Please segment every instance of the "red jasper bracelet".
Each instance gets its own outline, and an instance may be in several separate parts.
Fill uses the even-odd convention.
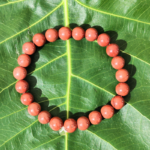
[[[77,128],[81,130],[86,130],[90,125],[90,123],[96,125],[100,123],[102,119],[102,117],[107,119],[111,118],[114,114],[114,109],[120,110],[124,105],[125,103],[123,96],[126,96],[129,92],[129,87],[127,83],[125,83],[129,78],[129,72],[125,69],[121,69],[123,68],[125,64],[125,60],[120,56],[118,56],[119,52],[119,47],[117,44],[111,43],[110,45],[110,36],[105,33],[103,33],[99,35],[98,34],[97,30],[94,28],[89,28],[85,32],[83,28],[79,27],[74,28],[72,31],[67,27],[62,27],[58,31],[52,28],[47,30],[44,37],[44,34],[38,33],[33,36],[33,44],[32,42],[28,42],[24,43],[22,49],[24,53],[18,57],[18,64],[21,66],[16,67],[13,72],[13,76],[18,80],[15,86],[17,92],[22,93],[21,98],[21,102],[25,105],[29,105],[28,108],[28,113],[33,116],[37,116],[38,114],[38,119],[41,124],[45,124],[49,123],[50,126],[52,130],[57,131],[61,129],[64,126],[65,131],[70,133],[74,132]],[[33,55],[36,50],[36,46],[40,47],[44,45],[46,42],[46,40],[50,42],[55,42],[58,38],[58,37],[62,40],[67,40],[72,37],[71,36],[76,40],[80,40],[84,38],[84,37],[89,41],[93,41],[97,40],[98,44],[103,47],[107,46],[106,49],[106,54],[111,57],[113,57],[111,63],[112,67],[117,70],[116,74],[116,78],[120,83],[116,85],[116,90],[117,96],[114,96],[111,100],[111,105],[106,105],[101,108],[100,112],[98,111],[93,111],[89,114],[89,118],[88,118],[84,116],[78,118],[77,123],[74,119],[70,118],[68,119],[63,123],[62,119],[58,117],[52,117],[51,119],[51,114],[47,111],[41,111],[41,107],[39,103],[33,102],[34,98],[32,94],[28,92],[27,92],[29,88],[29,85],[27,81],[23,80],[27,75],[27,70],[24,68],[29,66],[31,62],[31,59],[29,55]]]

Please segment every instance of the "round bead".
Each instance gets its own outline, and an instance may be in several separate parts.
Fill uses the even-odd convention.
[[[36,116],[40,113],[41,109],[41,108],[40,104],[39,104],[35,102],[31,103],[28,107],[28,113],[32,116]]]
[[[33,39],[33,42],[36,46],[40,47],[44,45],[46,41],[46,40],[45,36],[41,33],[38,33],[34,35],[32,41]]]
[[[32,55],[36,50],[36,49],[35,45],[31,42],[27,42],[23,44],[22,49],[25,54]]]
[[[97,39],[98,35],[98,33],[96,29],[94,28],[90,28],[86,30],[85,34],[85,38],[89,41],[93,41]]]
[[[99,35],[97,40],[98,44],[102,47],[108,46],[110,42],[110,36],[108,34],[104,33],[103,33]]]
[[[92,111],[89,115],[89,119],[91,123],[92,124],[96,125],[100,123],[102,120],[102,116],[100,112],[98,111]]]
[[[67,40],[71,37],[72,33],[71,29],[67,27],[61,27],[59,30],[59,36],[61,40]]]
[[[84,38],[85,34],[85,33],[84,29],[80,27],[77,27],[73,29],[72,32],[72,37],[76,40],[80,40]]]
[[[101,108],[101,113],[104,118],[109,119],[112,117],[113,117],[114,113],[114,108],[113,107],[109,105],[106,105]]]
[[[27,105],[29,105],[33,102],[34,98],[32,94],[30,93],[25,93],[23,94],[22,94],[20,99],[22,103],[22,104]]]
[[[125,96],[129,93],[130,89],[127,83],[120,83],[116,85],[116,93],[121,96]]]
[[[30,65],[31,61],[31,60],[30,56],[26,54],[23,54],[19,56],[17,62],[18,60],[18,64],[23,67],[28,67]]]
[[[122,69],[123,68],[125,64],[125,60],[120,56],[117,56],[113,58],[111,62],[112,67],[115,69]]]
[[[54,117],[51,119],[49,124],[51,129],[55,131],[56,131],[60,130],[63,126],[63,122],[61,118],[57,117]]]
[[[25,78],[27,74],[27,73],[26,69],[20,66],[16,67],[13,71],[13,74],[14,78],[18,79],[16,80],[21,80]]]
[[[49,123],[51,116],[51,114],[47,111],[41,111],[38,116],[38,119],[41,124],[45,124]]]
[[[16,83],[15,88],[18,93],[24,93],[29,89],[29,85],[27,81],[23,80],[20,80]]]
[[[84,130],[88,129],[89,125],[90,127],[90,122],[88,118],[84,116],[83,116],[79,118],[78,117],[77,124],[79,130]]]
[[[45,34],[45,36],[47,40],[47,41],[51,42],[55,42],[58,38],[58,33],[56,29],[52,28],[50,29],[48,29]]]
[[[129,72],[125,69],[119,69],[116,73],[116,79],[120,82],[126,82],[129,78]]]
[[[77,128],[77,123],[74,119],[70,118],[66,120],[65,119],[64,126],[65,130],[70,133],[73,133]]]
[[[124,98],[118,95],[116,96],[111,99],[111,104],[114,108],[118,110],[122,108],[123,107],[125,103]]]
[[[106,49],[106,52],[108,56],[113,57],[117,56],[119,53],[119,46],[116,44],[109,44]]]

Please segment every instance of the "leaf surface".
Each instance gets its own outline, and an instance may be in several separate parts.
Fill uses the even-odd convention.
[[[112,150],[116,149],[123,150],[146,150],[150,149],[150,132],[149,128],[150,124],[150,85],[150,78],[149,74],[150,68],[150,37],[149,39],[150,31],[150,9],[148,0],[143,1],[139,0],[134,1],[125,0],[127,1],[119,0],[112,1],[106,0],[52,0],[31,0],[1,0],[0,3],[0,94],[0,150],[26,150],[30,149],[43,150],[61,149],[70,150],[75,150],[79,149],[86,150]],[[30,116],[27,111],[27,107],[22,105],[20,101],[20,94],[15,91],[15,85],[16,81],[13,77],[12,73],[14,68],[18,66],[17,61],[18,56],[22,53],[22,46],[24,42],[31,41],[34,33],[44,32],[46,29],[55,27],[58,29],[60,25],[73,27],[79,25],[85,28],[94,26],[99,32],[106,32],[111,36],[112,42],[119,44],[121,51],[120,55],[125,58],[126,64],[125,68],[129,70],[130,74],[129,84],[131,89],[130,93],[125,99],[127,104],[110,119],[104,119],[98,126],[91,125],[87,131],[77,131],[72,134],[61,135],[57,132],[52,131],[48,125],[42,125],[38,122],[37,117]],[[100,47],[96,42],[89,42],[85,40],[77,41],[71,39],[66,41],[58,40],[54,43],[47,43],[42,48],[38,48],[36,52],[32,57],[32,64],[27,68],[28,74],[26,79],[30,85],[30,92],[34,95],[35,101],[41,104],[43,110],[49,110],[53,116],[59,116],[64,120],[69,117],[77,119],[80,115],[86,115],[91,111],[97,109],[108,103],[115,94],[115,86],[118,83],[115,78],[115,71],[111,66],[111,59],[105,54],[105,48]]]

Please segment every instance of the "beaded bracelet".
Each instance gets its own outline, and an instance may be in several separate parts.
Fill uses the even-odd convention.
[[[89,28],[85,32],[83,28],[79,27],[74,28],[72,31],[67,27],[62,27],[58,31],[52,28],[47,30],[44,37],[44,34],[38,33],[33,36],[33,44],[32,42],[28,42],[24,43],[22,49],[24,53],[18,57],[18,64],[21,66],[16,67],[13,72],[13,76],[18,80],[15,86],[16,91],[22,94],[20,99],[23,105],[28,105],[28,113],[33,116],[37,116],[38,114],[38,119],[41,124],[45,124],[49,123],[50,126],[52,130],[57,131],[64,127],[65,131],[69,133],[70,133],[74,132],[77,128],[81,130],[86,130],[90,125],[90,123],[96,125],[100,123],[102,119],[102,117],[107,119],[111,118],[114,114],[114,109],[118,110],[122,108],[124,106],[125,102],[123,96],[126,96],[129,92],[129,87],[127,83],[125,83],[129,78],[129,72],[125,69],[121,69],[123,68],[125,64],[125,60],[120,56],[118,56],[119,52],[119,47],[117,44],[111,43],[110,45],[110,36],[105,33],[103,33],[99,35],[98,34],[97,30],[94,28]],[[46,42],[46,40],[50,42],[55,42],[58,38],[58,37],[62,40],[67,40],[72,37],[71,36],[76,40],[80,40],[84,38],[84,37],[89,41],[93,41],[97,40],[98,44],[103,47],[107,46],[106,49],[106,54],[111,57],[113,57],[111,63],[112,67],[117,70],[116,75],[116,79],[120,82],[116,87],[115,91],[116,89],[117,96],[114,96],[111,100],[111,105],[106,105],[101,108],[100,112],[98,111],[93,111],[90,113],[88,118],[84,116],[78,118],[77,123],[74,119],[70,118],[68,119],[63,123],[62,119],[58,117],[51,117],[51,114],[47,111],[41,111],[41,107],[38,103],[34,102],[33,103],[34,98],[32,94],[28,92],[27,92],[29,88],[29,83],[24,80],[23,79],[27,76],[27,72],[25,68],[29,66],[31,62],[31,59],[29,55],[32,55],[36,50],[36,46],[40,47],[44,45]]]

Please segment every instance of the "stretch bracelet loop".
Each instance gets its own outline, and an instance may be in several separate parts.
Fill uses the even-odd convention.
[[[102,118],[108,119],[114,116],[115,109],[118,110],[124,106],[125,102],[124,97],[129,93],[130,89],[127,83],[125,83],[129,78],[129,72],[123,68],[125,64],[124,58],[118,55],[120,51],[118,45],[114,43],[110,43],[110,36],[105,33],[98,35],[96,28],[90,28],[85,31],[80,27],[76,27],[72,30],[67,27],[61,27],[58,32],[55,28],[48,29],[44,36],[42,33],[38,33],[33,36],[32,42],[27,42],[23,44],[22,49],[24,54],[21,54],[18,58],[18,62],[19,66],[15,68],[13,72],[13,76],[18,80],[15,86],[16,91],[22,94],[20,99],[23,105],[28,105],[28,113],[33,116],[37,116],[38,114],[38,119],[41,124],[45,124],[49,123],[51,129],[55,131],[67,132],[70,133],[74,132],[77,128],[80,130],[86,130],[91,124],[95,125],[99,124],[102,120]],[[26,67],[30,66],[31,60],[30,55],[34,54],[36,50],[36,46],[39,47],[43,46],[47,42],[45,41],[51,42],[55,42],[59,38],[62,40],[67,40],[72,37],[77,41],[81,40],[85,37],[87,41],[91,42],[97,40],[97,43],[102,47],[106,47],[106,54],[112,58],[111,63],[112,67],[117,70],[115,75],[117,80],[120,82],[116,86],[115,90],[117,95],[111,99],[111,105],[104,105],[100,111],[95,111],[90,112],[88,117],[82,116],[77,119],[77,121],[72,118],[67,119],[63,122],[61,118],[57,117],[52,117],[50,113],[45,110],[41,111],[41,107],[39,103],[33,102],[34,98],[32,94],[28,92],[29,86],[28,82],[24,80],[27,75]]]

